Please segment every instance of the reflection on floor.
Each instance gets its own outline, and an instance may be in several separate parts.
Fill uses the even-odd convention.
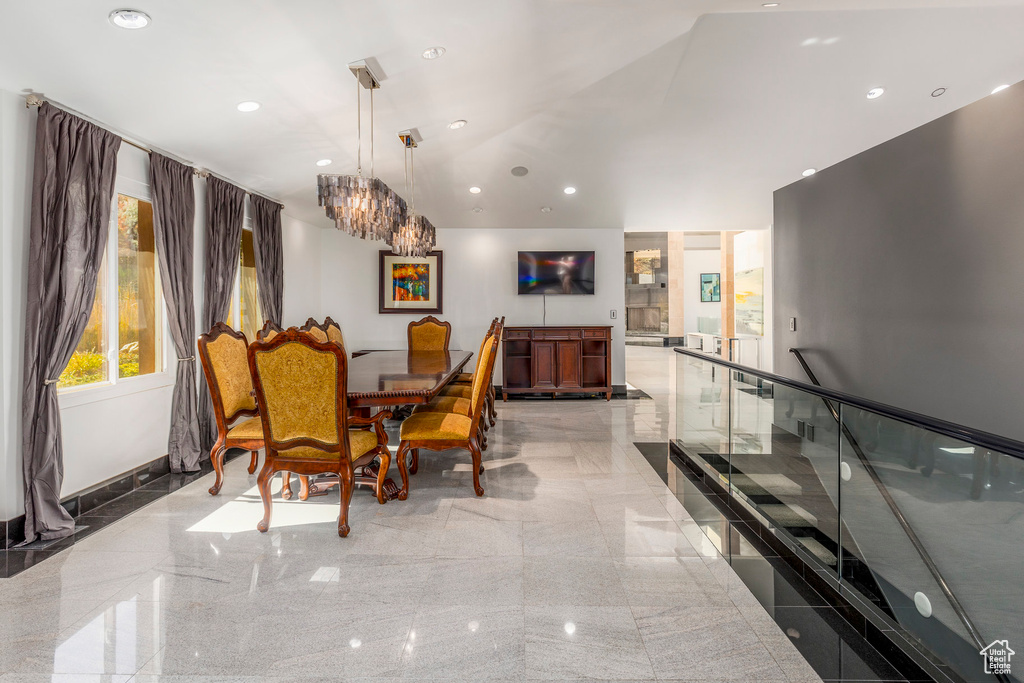
[[[380,505],[364,490],[353,496],[349,538],[336,536],[337,493],[305,502],[276,500],[270,533],[255,531],[262,507],[244,458],[229,463],[221,496],[208,496],[209,475],[160,498],[0,584],[0,683],[109,681],[199,683],[238,681],[557,680],[698,681],[755,680],[776,683],[807,683],[820,680],[789,637],[779,629],[633,443],[669,440],[672,428],[672,352],[641,347],[629,350],[631,382],[654,398],[649,401],[522,401],[499,403],[499,420],[484,458],[484,498],[473,495],[470,465],[463,452],[424,453],[408,499]]]
[[[732,568],[734,579],[742,583],[825,681],[891,681],[909,680],[868,641],[864,623],[860,633],[802,577],[761,539],[758,532],[740,519],[718,495],[699,481],[687,467],[676,464],[670,456],[668,443],[636,443],[636,447],[642,452],[662,479],[674,489],[677,497],[703,533],[705,542],[719,551]],[[930,680],[923,677],[913,680]]]

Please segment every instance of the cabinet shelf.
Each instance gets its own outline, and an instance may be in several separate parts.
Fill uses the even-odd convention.
[[[506,401],[509,393],[550,393],[556,396],[565,393],[602,393],[609,400],[612,392],[610,355],[611,326],[558,326],[553,328],[537,327],[506,327],[503,342],[503,397]]]

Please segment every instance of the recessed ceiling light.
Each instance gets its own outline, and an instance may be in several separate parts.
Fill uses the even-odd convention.
[[[1011,86],[1007,84],[1003,84],[993,89],[992,94],[996,94],[1007,89]]]
[[[767,3],[763,3],[762,7],[771,8],[777,7],[781,4],[777,2],[769,2]]]
[[[320,167],[324,167],[329,165],[333,162],[332,161],[331,159],[321,159],[316,162],[316,165]]]
[[[423,51],[422,56],[424,59],[431,60],[436,59],[444,55],[447,50],[443,47],[439,46],[435,46],[427,49]]]
[[[543,206],[545,207],[541,207],[540,211],[543,213],[549,213],[552,211],[551,207],[547,206]]]
[[[257,110],[261,107],[260,103],[253,101],[245,101],[238,104],[237,107],[238,111],[243,112],[253,112]]]
[[[473,194],[478,194],[482,192],[481,188],[477,186],[473,186],[469,188],[469,192]]]
[[[129,29],[139,29],[144,28],[150,24],[151,18],[145,13],[138,10],[128,9],[119,9],[110,13],[108,20],[114,25],[120,28]]]
[[[875,87],[868,91],[867,96],[868,99],[872,100],[880,98],[885,92],[885,89],[881,87]]]
[[[942,96],[946,92],[946,88],[942,87],[940,87],[932,91],[931,95],[934,99],[935,98]]]
[[[453,121],[448,125],[449,129],[454,130],[460,129],[466,125],[467,121],[461,119]]]
[[[471,210],[475,213],[479,213],[483,212],[483,209],[480,207],[475,207]]]
[[[813,168],[810,168],[803,171],[802,176],[804,177],[808,177],[812,176],[817,173],[817,169]]]
[[[516,166],[511,169],[510,172],[514,177],[522,177],[526,176],[529,172],[528,168],[521,166]]]
[[[577,188],[569,186],[571,187],[567,187],[563,190],[565,194],[570,195],[576,193],[576,189]]]

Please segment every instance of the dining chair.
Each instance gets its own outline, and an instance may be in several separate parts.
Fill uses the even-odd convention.
[[[487,414],[487,419],[484,423],[485,427],[495,425],[497,414],[495,405],[496,403],[496,395],[492,379],[487,386],[487,395],[485,403]],[[500,341],[505,317],[501,316],[500,321],[497,317],[493,319],[485,337],[485,344],[487,336],[493,335]],[[461,373],[452,381],[451,385],[471,385],[473,380],[473,373]],[[457,394],[462,395],[460,390]]]
[[[269,319],[265,321],[264,326],[257,332],[256,339],[259,340],[266,340],[268,341],[284,330],[278,325]]]
[[[497,340],[493,337],[485,345],[479,359],[470,398],[468,415],[455,412],[415,412],[401,424],[401,442],[396,456],[402,481],[399,499],[404,501],[408,497],[410,469],[406,459],[411,455],[415,471],[418,466],[419,449],[424,449],[436,451],[458,448],[470,451],[472,462],[474,490],[477,496],[482,496],[484,492],[479,479],[483,469],[480,441],[480,422],[482,418],[485,390],[484,384],[495,361]]]
[[[218,435],[210,454],[211,462],[215,471],[215,483],[209,490],[210,495],[217,495],[223,486],[223,467],[225,452],[230,448],[242,448],[252,452],[248,473],[254,474],[258,460],[258,451],[264,447],[264,436],[255,399],[252,395],[253,388],[246,358],[247,340],[244,334],[234,330],[223,322],[217,322],[209,332],[200,335],[197,343],[200,360],[210,392]]]
[[[342,347],[330,341],[319,341],[303,330],[291,327],[268,341],[257,341],[248,348],[248,362],[264,432],[266,458],[257,480],[265,515],[256,528],[265,533],[270,527],[272,508],[270,481],[276,472],[292,472],[303,475],[338,474],[341,492],[341,504],[338,522],[338,534],[343,537],[349,534],[348,516],[352,493],[356,482],[375,484],[378,502],[382,504],[387,500],[383,494],[383,479],[390,463],[390,453],[377,432],[350,428],[347,400],[347,358]],[[359,481],[354,469],[372,462],[377,457],[381,458],[380,474],[374,482]],[[391,413],[382,410],[380,419]]]
[[[408,328],[408,350],[413,351],[443,351],[448,349],[451,333],[451,324],[446,321],[442,321],[432,316],[428,316],[420,320],[409,323]]]

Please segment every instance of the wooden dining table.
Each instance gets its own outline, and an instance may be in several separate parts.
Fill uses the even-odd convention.
[[[348,404],[352,414],[370,417],[376,408],[385,408],[414,404],[426,404],[439,394],[443,388],[459,375],[472,356],[471,352],[459,350],[435,351],[386,351],[355,352],[349,361],[347,390]],[[329,488],[338,484],[337,475],[322,475],[309,482],[308,496],[324,495]],[[375,486],[379,466],[375,463],[356,473],[355,483]],[[384,484],[385,495],[389,500],[398,497],[399,488],[389,477]]]

